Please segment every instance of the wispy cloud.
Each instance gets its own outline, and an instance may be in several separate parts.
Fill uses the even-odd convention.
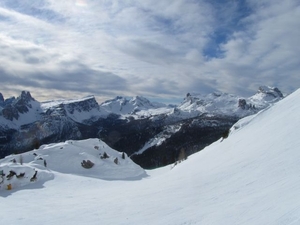
[[[231,1],[191,1],[177,0],[173,1],[163,0],[159,1],[113,0],[109,1],[87,0],[67,0],[63,1],[49,0],[32,1],[28,0],[1,0],[0,5],[0,66],[1,80],[0,89],[11,94],[26,88],[44,99],[60,97],[75,97],[80,93],[93,94],[103,99],[121,95],[144,95],[156,98],[168,98],[181,97],[187,92],[207,92],[218,90],[244,95],[252,93],[262,84],[277,86],[287,92],[292,91],[300,86],[299,70],[300,66],[298,38],[300,34],[300,5],[297,0],[277,1],[270,0],[260,1],[253,0]]]

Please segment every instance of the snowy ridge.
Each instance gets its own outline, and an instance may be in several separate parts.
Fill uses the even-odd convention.
[[[184,119],[195,117],[203,114],[220,115],[235,116],[241,118],[249,115],[254,114],[280,100],[284,97],[277,87],[260,86],[256,94],[248,98],[245,98],[225,93],[217,92],[205,95],[194,93],[188,93],[182,103],[178,106],[172,107],[164,104],[154,103],[143,97],[137,96],[130,99],[119,96],[111,100],[106,101],[99,106],[107,112],[123,116],[130,115],[137,118],[150,117],[163,114],[167,115],[171,118]]]
[[[101,104],[100,103],[100,108],[102,108],[111,113],[113,113],[119,115],[133,115],[146,116],[160,114],[167,112],[169,107],[166,105],[162,103],[155,103],[151,102],[147,99],[141,96],[131,97],[133,98],[128,99],[124,97],[118,96],[112,100],[108,100]]]
[[[82,123],[86,120],[92,119],[96,120],[101,117],[105,117],[109,114],[104,109],[100,110],[98,103],[96,101],[94,96],[88,96],[80,99],[60,100],[54,100],[41,103],[32,98],[29,92],[23,91],[18,98],[11,98],[4,101],[3,96],[0,96],[0,126],[18,129],[20,126],[36,122],[44,119],[45,114],[48,115],[54,115],[65,116],[77,122]]]
[[[86,120],[89,119],[94,118],[96,119],[100,117],[105,117],[109,114],[104,110],[100,110],[98,103],[96,101],[94,96],[87,96],[87,97],[79,99],[63,100],[57,100],[49,101],[41,103],[41,107],[45,113],[62,113],[64,114],[75,121],[81,123]]]

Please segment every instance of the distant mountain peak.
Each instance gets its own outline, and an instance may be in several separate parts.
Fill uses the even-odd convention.
[[[24,89],[21,93],[20,98],[25,99],[27,99],[34,100],[31,95],[29,91],[24,91]]]
[[[231,94],[219,92],[215,92],[208,94],[204,95],[195,93],[187,93],[185,98],[183,102],[179,105],[174,115],[178,116],[189,117],[201,114],[206,113],[217,115],[233,115],[241,117],[255,113],[271,104],[280,100],[283,98],[283,95],[279,89],[275,87],[260,86],[257,93],[249,98],[245,98]]]
[[[273,96],[275,98],[282,98],[284,97],[281,91],[276,87],[264,86],[260,86],[258,92],[258,93],[262,93],[266,95]]]
[[[101,104],[100,103],[100,108],[104,108],[107,112],[120,115],[127,115],[134,114],[142,110],[157,109],[155,108],[164,107],[166,106],[164,104],[154,103],[142,96],[136,96],[129,99],[125,98],[127,97],[118,96],[116,98],[109,100],[106,101]]]
[[[26,91],[22,91],[20,96],[16,98],[13,97],[5,100],[2,104],[3,108],[1,114],[2,112],[3,117],[7,119],[8,120],[13,121],[13,119],[19,120],[18,119],[21,113],[22,114],[27,113],[32,107],[32,102],[35,102],[35,99],[31,96],[30,92]]]

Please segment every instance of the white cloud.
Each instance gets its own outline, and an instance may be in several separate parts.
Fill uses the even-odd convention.
[[[221,47],[225,52],[225,57],[221,59],[217,59],[218,66],[222,67],[228,63],[232,63],[230,70],[228,72],[230,76],[238,78],[243,76],[243,67],[248,68],[247,77],[247,85],[252,84],[264,84],[277,85],[287,91],[291,90],[290,87],[294,85],[294,89],[299,87],[300,81],[298,74],[300,62],[297,56],[300,49],[299,44],[296,43],[300,34],[300,30],[296,28],[300,26],[300,4],[292,4],[296,1],[284,1],[286,3],[270,1],[268,6],[266,2],[261,6],[257,7],[255,12],[246,20],[248,26],[246,30],[236,32],[229,41]],[[237,70],[241,74],[235,74],[234,68],[238,69],[241,65],[241,70]],[[242,85],[237,81],[235,85]]]
[[[191,1],[177,0],[173,1],[163,0],[154,2],[149,0],[142,1],[126,0],[122,1],[74,0],[57,1],[53,0],[41,0],[34,3],[28,0],[18,1],[3,0],[0,4],[0,46],[1,52],[0,65],[5,81],[0,84],[0,88],[11,93],[7,85],[12,84],[23,89],[34,90],[52,89],[48,98],[53,98],[64,93],[77,95],[81,92],[100,96],[104,98],[111,98],[117,95],[145,95],[157,98],[170,98],[184,96],[186,92],[208,92],[215,89],[238,94],[251,94],[260,84],[275,85],[288,92],[298,88],[300,84],[299,72],[300,66],[298,54],[300,49],[297,40],[300,35],[300,6],[296,0],[280,1],[261,1],[249,0],[244,2],[234,1],[222,3],[218,1]]]

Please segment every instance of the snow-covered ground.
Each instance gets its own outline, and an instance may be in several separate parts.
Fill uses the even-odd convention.
[[[293,225],[300,224],[300,162],[300,140],[299,136],[300,116],[300,89],[270,108],[254,116],[245,118],[234,125],[228,138],[222,141],[218,141],[174,167],[169,166],[151,171],[146,171],[148,176],[143,175],[136,179],[116,177],[110,180],[94,175],[99,172],[81,168],[78,163],[72,168],[75,159],[71,153],[64,155],[58,154],[61,147],[71,146],[70,142],[62,143],[58,145],[46,146],[36,151],[48,161],[47,169],[34,158],[28,160],[25,156],[22,164],[30,166],[45,172],[44,181],[39,181],[39,177],[28,185],[0,191],[1,212],[0,217],[0,224],[22,224],[26,225],[45,224],[170,224],[207,224],[211,225],[254,224],[286,224]],[[90,139],[85,143],[78,142],[77,156],[88,158],[102,150],[93,148],[89,143]],[[13,166],[7,160],[0,160],[0,166]],[[63,162],[70,161],[71,170],[64,171],[68,168]],[[100,165],[101,159],[95,156],[95,164]],[[109,152],[114,156],[121,154],[113,151]],[[51,156],[61,162],[50,161]],[[118,166],[110,162],[108,168]],[[82,173],[79,171],[90,171],[91,175]],[[134,171],[144,172],[136,167]],[[82,156],[79,152],[86,152]]]

